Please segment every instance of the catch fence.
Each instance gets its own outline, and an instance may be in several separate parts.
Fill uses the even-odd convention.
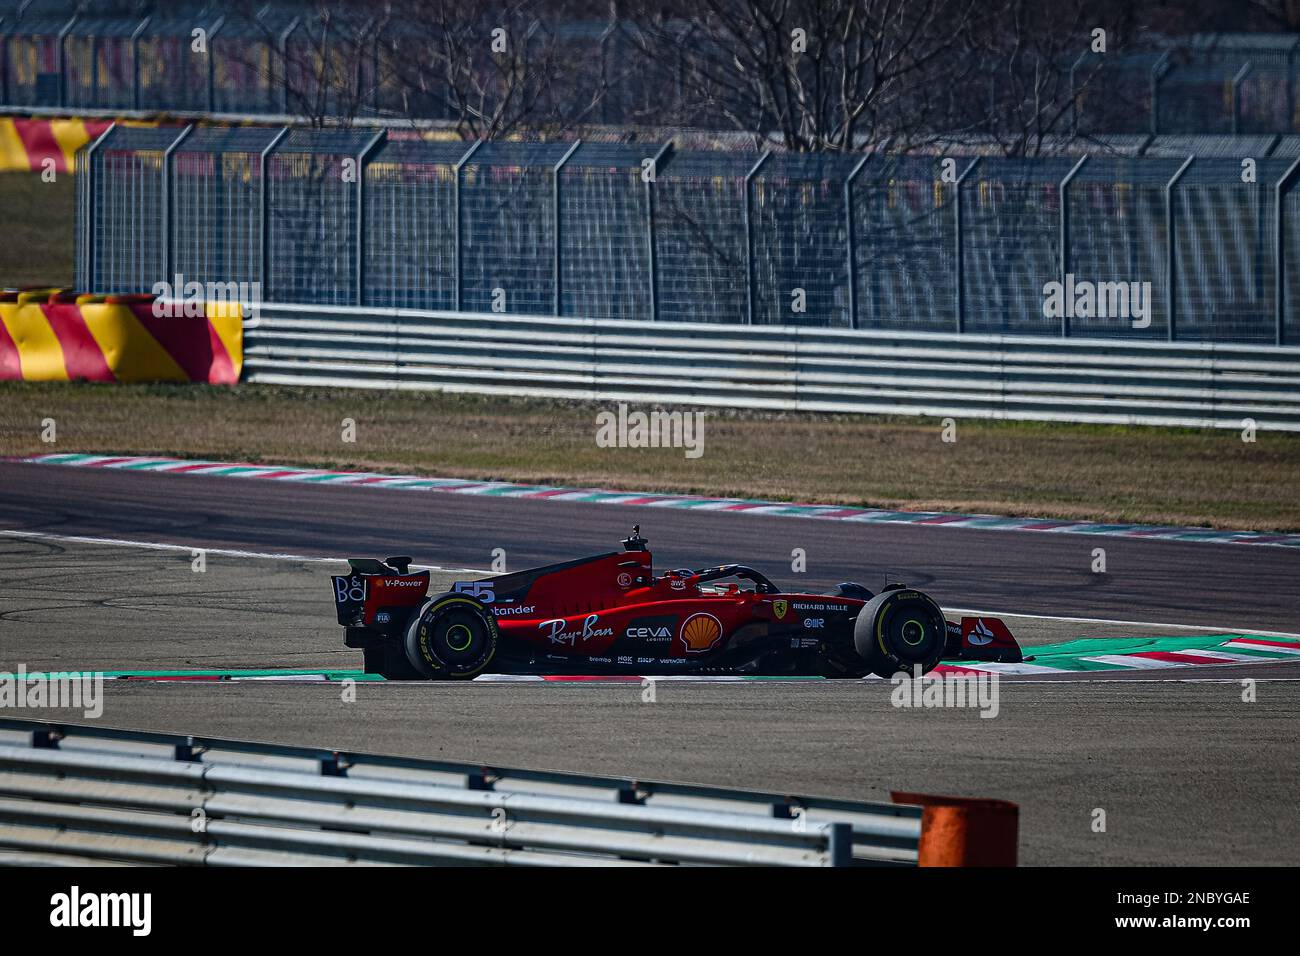
[[[545,143],[400,139],[383,131],[116,126],[85,148],[79,162],[78,286],[95,292],[148,292],[158,283],[257,284],[266,302],[715,323],[1286,344],[1300,342],[1300,216],[1296,158],[1102,155],[1029,159],[676,150],[669,144]]]

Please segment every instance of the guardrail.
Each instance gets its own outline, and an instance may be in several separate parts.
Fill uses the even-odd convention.
[[[1300,431],[1300,348],[1191,342],[1158,342],[965,334],[883,332],[778,326],[716,325],[361,308],[264,304],[245,328],[246,379],[253,382],[362,388],[423,389],[603,401],[657,402],[758,409],[967,417],[1114,424],[1241,428],[1248,418],[1260,429]]]
[[[916,865],[923,813],[918,805],[871,803],[519,770],[87,727],[0,720],[0,865],[107,863],[216,865],[471,864],[551,866],[702,864],[802,866]]]

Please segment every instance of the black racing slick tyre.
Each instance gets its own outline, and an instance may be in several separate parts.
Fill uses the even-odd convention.
[[[854,646],[872,672],[887,679],[901,671],[913,676],[918,665],[922,674],[930,671],[939,663],[945,647],[947,626],[943,613],[935,601],[923,593],[912,588],[899,588],[883,592],[873,598],[864,606],[855,623]]]
[[[412,620],[405,635],[405,651],[410,664],[428,679],[469,679],[481,673],[493,659],[499,642],[498,628],[492,613],[473,597],[455,593],[447,593],[429,600]]]

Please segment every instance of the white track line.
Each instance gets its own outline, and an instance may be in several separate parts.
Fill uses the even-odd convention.
[[[308,556],[285,553],[271,553],[123,539],[65,535],[53,533],[0,529],[0,537],[38,539],[121,547],[190,552],[200,550],[213,554],[268,560],[344,564],[347,558]],[[1091,624],[1106,624],[1127,626],[1173,628],[1197,631],[1244,632],[1239,626],[1194,625],[1113,619],[1048,615],[1011,611],[947,607],[947,611],[954,614],[1008,618],[1020,617],[1041,620]],[[487,569],[430,565],[411,565],[417,568],[450,573],[466,573],[492,576],[498,573]],[[1248,633],[1259,636],[1300,638],[1300,632],[1273,631],[1249,628]]]
[[[1300,648],[1287,648],[1274,646],[1253,644],[1248,641],[1229,641],[1224,646],[1229,648],[1244,649],[1272,652],[1289,655],[1300,655]]]
[[[335,564],[345,564],[347,559],[334,557],[307,556],[288,553],[269,553],[212,547],[86,536],[75,536],[4,529],[0,529],[0,537],[41,540],[121,547],[128,547],[152,550],[189,552],[200,551],[210,554],[256,559]],[[492,574],[492,572],[477,569],[414,564],[410,567],[442,572],[457,573]]]
[[[963,661],[955,665],[966,670],[1008,676],[1062,673],[1062,669],[1030,663],[1014,663]]]
[[[1150,669],[1165,669],[1174,667],[1197,666],[1189,662],[1170,661],[1138,657],[1130,655],[1118,654],[1101,654],[1080,658],[1084,661],[1113,665],[1133,669],[1145,670]],[[1206,664],[1198,666],[1217,666]]]
[[[1258,663],[1262,660],[1269,660],[1256,655],[1250,655],[1224,652],[1217,649],[1194,649],[1186,652],[1197,656],[1221,660],[1227,663]]]

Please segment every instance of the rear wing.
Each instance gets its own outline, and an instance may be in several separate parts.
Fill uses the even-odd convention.
[[[430,571],[409,573],[410,557],[397,557],[382,562],[372,559],[349,559],[350,574],[331,576],[338,624],[346,628],[369,628],[390,633],[404,628],[411,615],[426,599],[430,582]]]

